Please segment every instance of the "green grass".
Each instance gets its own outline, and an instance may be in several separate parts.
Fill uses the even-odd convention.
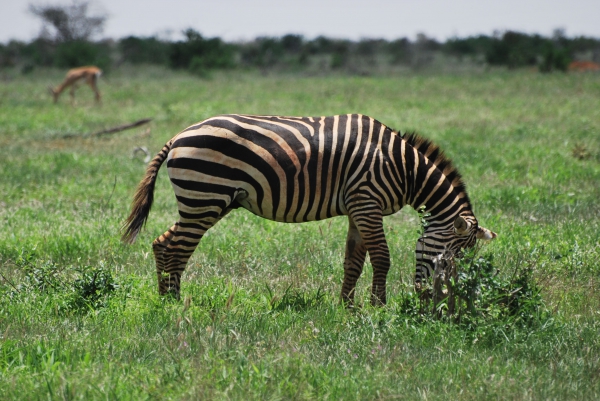
[[[407,75],[388,77],[306,77],[294,75],[267,76],[235,72],[214,75],[208,81],[148,66],[138,71],[124,67],[102,78],[103,105],[95,108],[91,91],[82,87],[77,93],[77,107],[70,106],[66,95],[54,106],[45,88],[62,80],[62,71],[39,71],[25,77],[9,70],[0,71],[0,144],[3,150],[0,171],[0,399],[595,399],[600,397],[600,135],[600,75],[492,71],[473,75]],[[531,269],[545,305],[527,323],[498,315],[460,325],[413,315],[405,306],[411,292],[419,217],[407,209],[385,220],[392,257],[387,307],[378,309],[367,306],[349,311],[338,305],[347,222],[344,218],[299,225],[279,224],[260,219],[244,211],[235,211],[209,232],[190,261],[183,279],[181,303],[159,298],[150,243],[176,220],[176,203],[165,172],[161,171],[149,223],[133,247],[119,243],[119,227],[128,213],[132,194],[145,169],[144,162],[131,156],[135,146],[147,146],[154,155],[173,134],[193,123],[219,113],[320,115],[366,113],[401,131],[416,131],[440,144],[464,176],[479,222],[500,234],[497,240],[483,247],[481,253],[491,258],[501,277],[509,277],[520,267]],[[149,117],[154,120],[147,126],[99,138],[61,138],[66,134],[85,134]],[[97,304],[80,303],[97,271],[109,272],[117,288],[97,287]],[[368,305],[371,268],[367,267],[357,290],[358,303]]]

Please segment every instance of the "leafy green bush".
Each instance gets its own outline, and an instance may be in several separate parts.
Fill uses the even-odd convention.
[[[491,256],[478,256],[475,249],[466,252],[462,258],[455,259],[452,269],[456,269],[456,274],[448,280],[447,297],[435,306],[435,313],[431,315],[430,302],[428,294],[416,294],[409,292],[400,298],[399,307],[401,313],[412,319],[427,320],[433,317],[444,317],[449,308],[451,294],[456,299],[452,315],[447,317],[451,321],[461,325],[474,328],[509,324],[531,325],[540,315],[545,310],[539,287],[533,276],[533,268],[534,262],[527,263],[517,266],[510,277],[506,275],[501,275],[499,270],[495,267]]]
[[[530,36],[522,33],[512,31],[508,31],[503,34],[501,38],[495,38],[490,45],[486,53],[486,60],[489,64],[506,66],[510,68],[515,68],[527,66],[536,65],[538,56],[542,53],[543,48],[547,40],[538,35],[534,35]]]
[[[526,323],[531,322],[543,308],[543,304],[540,294],[540,290],[532,275],[532,267],[527,264],[517,266],[512,276],[508,277],[499,274],[499,270],[493,266],[493,260],[491,256],[476,256],[473,251],[457,261],[457,282],[452,283],[454,294],[459,299],[456,312],[458,319],[465,317],[515,317]]]
[[[464,38],[453,38],[449,39],[443,44],[442,49],[445,53],[461,58],[464,56],[475,56],[479,54],[485,54],[489,50],[494,39],[493,38],[485,35],[480,35]]]
[[[167,65],[169,60],[169,51],[171,44],[160,40],[154,37],[142,38],[131,36],[119,40],[118,46],[122,61],[134,64],[150,64]]]
[[[245,65],[265,68],[272,67],[280,61],[284,56],[286,52],[283,41],[278,38],[268,37],[259,37],[254,41],[242,47],[240,51],[241,60]],[[292,43],[288,43],[287,46],[292,46]]]
[[[88,65],[95,65],[106,71],[110,66],[110,49],[108,45],[101,42],[96,43],[85,41],[74,41],[61,43],[57,45],[54,57],[54,62],[55,66],[63,68],[70,68]]]
[[[388,52],[391,57],[391,64],[408,64],[412,61],[414,50],[410,41],[406,38],[401,38],[388,43],[386,51]]]
[[[108,298],[113,295],[114,291],[119,287],[110,270],[102,264],[99,266],[85,266],[74,269],[77,274],[76,279],[72,282],[73,296],[71,305],[74,309],[78,309],[86,307],[96,309],[104,307]]]
[[[542,57],[542,61],[539,66],[540,72],[547,73],[551,72],[555,70],[566,72],[569,64],[571,60],[566,50],[566,49],[556,47],[550,44],[547,44]]]
[[[219,38],[204,39],[200,33],[192,29],[188,29],[184,33],[186,37],[186,41],[180,41],[172,44],[170,49],[169,58],[169,63],[172,68],[180,68],[189,69],[192,67],[198,69],[201,62],[202,68],[209,69],[222,69],[234,67],[233,51],[233,47],[225,43]]]
[[[34,251],[30,252],[22,252],[16,262],[17,267],[23,271],[24,277],[21,283],[14,288],[10,294],[12,298],[32,297],[36,298],[47,296],[57,298],[57,302],[64,311],[85,311],[89,309],[97,309],[105,307],[107,302],[115,293],[120,286],[110,270],[101,260],[98,266],[62,267],[50,260],[39,260],[36,256]]]
[[[41,39],[37,39],[29,43],[17,41],[11,41],[6,45],[0,45],[0,67],[33,66],[52,66],[54,61],[55,46],[47,40]]]

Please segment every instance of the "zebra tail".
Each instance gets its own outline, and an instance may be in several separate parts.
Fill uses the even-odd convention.
[[[129,216],[123,224],[121,241],[128,244],[134,243],[137,236],[145,224],[147,220],[153,203],[155,183],[160,168],[167,156],[171,148],[173,142],[171,139],[150,162],[146,170],[145,176],[138,185],[136,192],[133,199],[131,212]]]

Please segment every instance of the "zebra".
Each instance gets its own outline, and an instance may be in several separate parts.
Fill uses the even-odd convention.
[[[401,134],[367,115],[355,114],[313,117],[262,116],[231,114],[212,117],[186,128],[166,143],[150,163],[135,193],[130,214],[123,225],[122,242],[133,243],[149,216],[158,172],[165,160],[178,205],[179,220],[152,243],[156,263],[159,293],[180,296],[180,279],[190,257],[206,232],[235,208],[243,208],[258,216],[278,222],[300,223],[347,215],[349,223],[346,242],[341,301],[353,306],[356,283],[362,272],[367,252],[373,268],[371,299],[373,305],[386,305],[386,279],[390,265],[390,255],[383,228],[383,217],[393,214],[406,205],[426,209],[424,233],[417,242],[415,286],[418,290],[444,255],[454,255],[474,246],[477,239],[492,240],[497,234],[477,224],[461,175],[437,145],[416,134]]]

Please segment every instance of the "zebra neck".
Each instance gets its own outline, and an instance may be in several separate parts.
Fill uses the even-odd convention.
[[[466,210],[470,210],[470,206],[469,199],[462,181],[454,179],[445,174],[434,164],[426,160],[422,160],[421,167],[412,176],[413,182],[406,187],[410,190],[406,194],[407,203],[420,213],[427,226],[433,229],[451,229],[453,222],[460,213]]]
[[[403,201],[417,210],[424,208],[425,218],[431,226],[444,226],[464,210],[471,210],[470,202],[462,178],[453,164],[435,144],[415,134],[406,134],[399,145],[405,181],[403,188]]]

